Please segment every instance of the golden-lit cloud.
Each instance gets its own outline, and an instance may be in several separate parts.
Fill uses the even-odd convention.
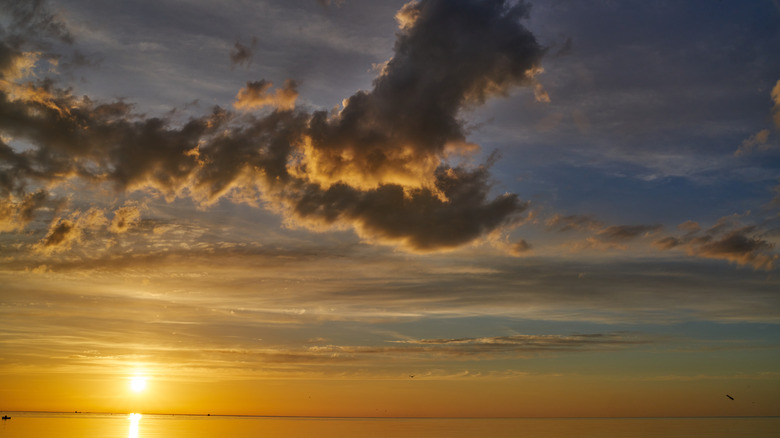
[[[769,129],[764,129],[744,140],[734,154],[736,156],[741,156],[749,154],[754,151],[764,151],[770,148],[771,146],[767,144],[770,133]]]
[[[34,248],[38,252],[48,255],[70,249],[74,243],[79,242],[82,236],[82,230],[78,223],[71,219],[60,218],[52,223],[47,234]]]
[[[773,149],[777,149],[777,141],[773,142],[769,141],[770,137],[770,129],[763,129],[743,141],[735,152],[734,156],[741,156],[748,155],[753,152],[765,152]],[[773,106],[771,110],[773,122],[776,128],[780,128],[780,80],[778,80],[771,91],[770,95],[773,102]]]
[[[524,239],[520,239],[511,245],[509,249],[510,254],[517,256],[526,255],[532,250],[533,246]]]
[[[141,215],[139,208],[133,205],[124,206],[116,210],[110,224],[109,229],[112,233],[117,233],[117,234],[126,232],[140,221]]]
[[[274,83],[264,80],[253,82],[247,82],[247,85],[239,91],[233,104],[234,107],[241,110],[251,110],[269,106],[282,110],[292,110],[295,106],[298,95],[297,86],[296,82],[288,79],[284,83],[282,87],[277,89],[272,93],[270,90]]]
[[[44,205],[47,199],[47,194],[43,191],[37,191],[32,193],[26,194],[23,198],[19,199],[11,193],[5,198],[0,198],[0,232],[20,231],[33,219],[36,211]]]
[[[41,52],[21,52],[5,45],[0,50],[7,52],[0,54],[5,60],[0,66],[0,74],[2,78],[0,81],[0,87],[3,91],[10,92],[16,84],[15,83],[32,75],[33,68],[36,64],[41,56]]]
[[[411,1],[402,6],[398,11],[395,16],[400,28],[403,30],[411,28],[415,23],[419,17],[421,12],[421,9],[418,2]]]

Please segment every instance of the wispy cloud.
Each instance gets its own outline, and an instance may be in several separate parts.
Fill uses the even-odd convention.
[[[235,44],[229,55],[231,63],[231,67],[242,66],[247,66],[251,63],[253,56],[253,48],[257,45],[257,40],[253,36],[250,45],[245,45],[238,41]]]
[[[699,231],[698,224],[689,222],[680,225],[681,229],[689,231],[682,237],[668,236],[657,240],[653,243],[658,249],[666,250],[677,248],[682,248],[691,256],[725,260],[741,265],[748,265],[758,269],[772,270],[780,256],[773,251],[775,245],[763,237],[763,233],[758,227],[751,225],[741,225],[738,216],[729,216],[720,219],[715,225],[704,231]]]
[[[762,151],[767,150],[772,146],[768,143],[770,132],[768,129],[764,129],[744,140],[737,149],[734,154],[736,156],[741,156],[749,154],[754,151]]]

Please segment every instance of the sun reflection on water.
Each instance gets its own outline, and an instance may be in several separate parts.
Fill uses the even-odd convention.
[[[128,417],[130,423],[128,435],[128,438],[138,438],[139,427],[139,423],[143,415],[139,413],[131,413]]]

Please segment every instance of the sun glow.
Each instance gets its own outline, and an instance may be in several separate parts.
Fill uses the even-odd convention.
[[[130,379],[130,387],[132,391],[137,392],[142,392],[146,387],[146,378],[139,376],[135,376]]]

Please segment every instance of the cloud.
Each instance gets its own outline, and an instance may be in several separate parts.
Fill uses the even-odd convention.
[[[12,195],[0,199],[0,232],[18,231],[23,229],[27,224],[33,220],[36,211],[44,206],[48,197],[46,192],[41,190],[25,195],[23,198],[19,199]]]
[[[256,38],[253,37],[250,46],[245,45],[239,42],[235,42],[234,46],[229,55],[231,63],[231,68],[234,68],[236,66],[247,66],[251,63],[253,55],[253,50],[257,42]]]
[[[468,153],[475,146],[466,142],[464,126],[457,118],[459,110],[481,104],[490,97],[506,95],[511,88],[518,85],[533,86],[543,52],[533,35],[518,22],[528,12],[524,4],[510,5],[504,1],[482,2],[432,0],[408,3],[399,14],[400,28],[395,46],[395,53],[375,80],[372,91],[361,91],[344,100],[342,109],[336,114],[320,111],[313,114],[308,144],[302,161],[312,182],[322,185],[344,182],[360,188],[371,189],[383,184],[434,187],[434,172],[448,153]]]
[[[700,224],[694,221],[689,220],[678,225],[677,228],[682,231],[684,231],[688,233],[693,233],[697,232],[701,230],[701,228]]]
[[[645,337],[620,333],[600,334],[548,335],[519,335],[473,338],[408,339],[389,341],[394,346],[334,345],[309,346],[304,351],[298,350],[279,351],[265,358],[273,362],[331,362],[365,360],[388,355],[419,359],[443,357],[467,360],[493,359],[498,355],[521,355],[531,353],[556,352],[576,352],[623,348],[651,343],[653,341]]]
[[[328,6],[335,6],[339,7],[344,4],[345,0],[317,0],[317,2],[323,6],[327,7]]]
[[[91,208],[81,216],[79,221],[83,227],[91,229],[96,229],[104,227],[109,224],[104,211],[98,208]]]
[[[565,215],[556,214],[544,222],[547,230],[560,233],[570,231],[575,231],[586,235],[585,240],[572,242],[565,245],[573,252],[592,249],[604,251],[609,250],[623,250],[627,249],[626,243],[633,240],[650,236],[664,229],[663,225],[657,224],[647,225],[643,224],[635,225],[613,225],[607,226],[602,222],[590,216],[578,215]]]
[[[51,225],[47,234],[39,243],[34,246],[34,250],[40,253],[48,255],[65,250],[70,249],[72,245],[80,240],[82,235],[82,231],[77,222],[70,219],[64,219],[60,218]]]
[[[755,227],[746,227],[739,229],[733,230],[714,240],[705,240],[694,250],[690,252],[702,257],[728,260],[741,265],[750,265],[758,269],[771,269],[780,256],[768,253],[774,248],[773,244],[754,235]]]
[[[239,91],[233,104],[235,108],[243,110],[250,110],[260,108],[267,106],[271,106],[281,110],[291,110],[295,107],[295,103],[298,96],[297,83],[291,80],[286,80],[282,88],[277,89],[274,93],[268,93],[273,83],[263,80],[253,82],[247,82],[247,85]]]
[[[48,232],[37,244],[33,245],[33,250],[44,255],[50,255],[69,250],[82,241],[88,232],[93,236],[102,235],[107,231],[116,234],[124,233],[139,223],[141,214],[139,208],[135,205],[129,204],[115,210],[111,222],[107,219],[105,211],[99,208],[94,207],[84,211],[75,210],[66,217],[59,217],[50,224]]]
[[[589,216],[575,215],[571,215],[563,216],[559,214],[556,214],[544,223],[549,231],[563,232],[571,230],[582,231],[595,231],[603,228],[603,223],[600,222]]]
[[[412,340],[390,341],[396,343],[425,346],[431,346],[454,347],[458,354],[472,354],[493,351],[497,352],[538,351],[557,351],[602,349],[606,347],[644,344],[649,342],[648,340],[624,334],[611,333],[605,334],[546,335],[517,335],[490,337],[470,338],[410,339]]]
[[[527,254],[528,252],[532,251],[532,245],[525,240],[524,239],[520,239],[511,246],[509,250],[511,254],[516,256],[523,255]]]
[[[41,36],[51,37],[66,43],[73,43],[73,37],[65,24],[57,15],[50,12],[46,6],[46,0],[1,0],[0,5],[10,19],[5,30],[0,26],[0,31],[5,31],[9,33],[11,42],[19,44]]]
[[[761,152],[776,148],[777,144],[769,143],[770,129],[764,129],[744,140],[733,155],[738,156],[748,155],[754,151]],[[778,80],[770,94],[774,104],[772,110],[772,116],[775,127],[780,129],[780,80]]]
[[[663,229],[663,225],[622,225],[610,226],[600,230],[597,234],[605,240],[615,242],[630,240],[642,236],[647,236]]]
[[[263,117],[234,113],[215,106],[213,113],[172,126],[170,120],[133,113],[133,106],[122,101],[103,103],[76,97],[47,78],[23,83],[7,69],[30,58],[0,40],[0,79],[22,91],[15,98],[0,94],[0,133],[31,145],[24,151],[4,144],[0,153],[9,158],[2,167],[8,177],[2,181],[6,200],[12,191],[22,197],[30,186],[54,187],[75,178],[97,184],[109,184],[121,192],[142,191],[171,200],[188,196],[205,207],[222,198],[270,208],[284,215],[287,225],[312,228],[352,228],[366,240],[403,246],[411,251],[434,251],[462,246],[502,227],[514,224],[529,205],[512,193],[491,197],[490,167],[454,163],[476,151],[480,146],[468,142],[459,111],[484,103],[490,97],[506,95],[514,86],[535,87],[543,50],[520,21],[527,13],[527,6],[501,0],[489,2],[426,0],[407,4],[402,10],[411,19],[401,23],[393,55],[369,91],[359,91],[345,99],[339,112],[293,110],[297,93],[294,80],[272,93],[270,81],[251,82],[237,94],[235,108],[248,109],[271,105],[275,110]],[[40,248],[65,248],[78,239],[80,227],[71,220],[62,219],[42,242]],[[246,51],[237,49],[235,61],[246,61]]]
[[[416,251],[430,251],[457,247],[473,240],[503,225],[507,225],[519,214],[526,209],[528,204],[521,201],[515,195],[506,194],[493,200],[488,200],[487,168],[481,167],[471,171],[460,169],[437,169],[435,188],[405,189],[398,185],[383,185],[375,189],[359,190],[345,184],[332,185],[325,191],[311,184],[295,198],[282,200],[288,203],[293,219],[314,228],[342,223],[352,225],[363,238],[379,242],[400,244]]]
[[[120,234],[126,232],[140,221],[141,213],[137,206],[130,205],[132,206],[125,206],[118,209],[114,212],[114,216],[110,224],[109,229],[112,233]]]
[[[780,256],[774,252],[774,244],[762,237],[760,231],[754,226],[743,226],[735,216],[728,216],[721,219],[709,229],[702,232],[691,226],[687,226],[690,222],[683,223],[679,228],[688,232],[683,237],[667,236],[657,240],[653,244],[657,249],[666,250],[678,248],[684,249],[688,255],[698,257],[725,260],[741,265],[751,266],[755,269],[772,270]]]
[[[771,96],[774,102],[773,113],[773,120],[776,127],[780,128],[780,80],[778,80],[771,92]]]
[[[770,132],[767,128],[758,132],[742,142],[737,150],[734,154],[736,156],[741,156],[749,154],[755,150],[760,151],[765,151],[771,148],[771,145],[767,144]]]

